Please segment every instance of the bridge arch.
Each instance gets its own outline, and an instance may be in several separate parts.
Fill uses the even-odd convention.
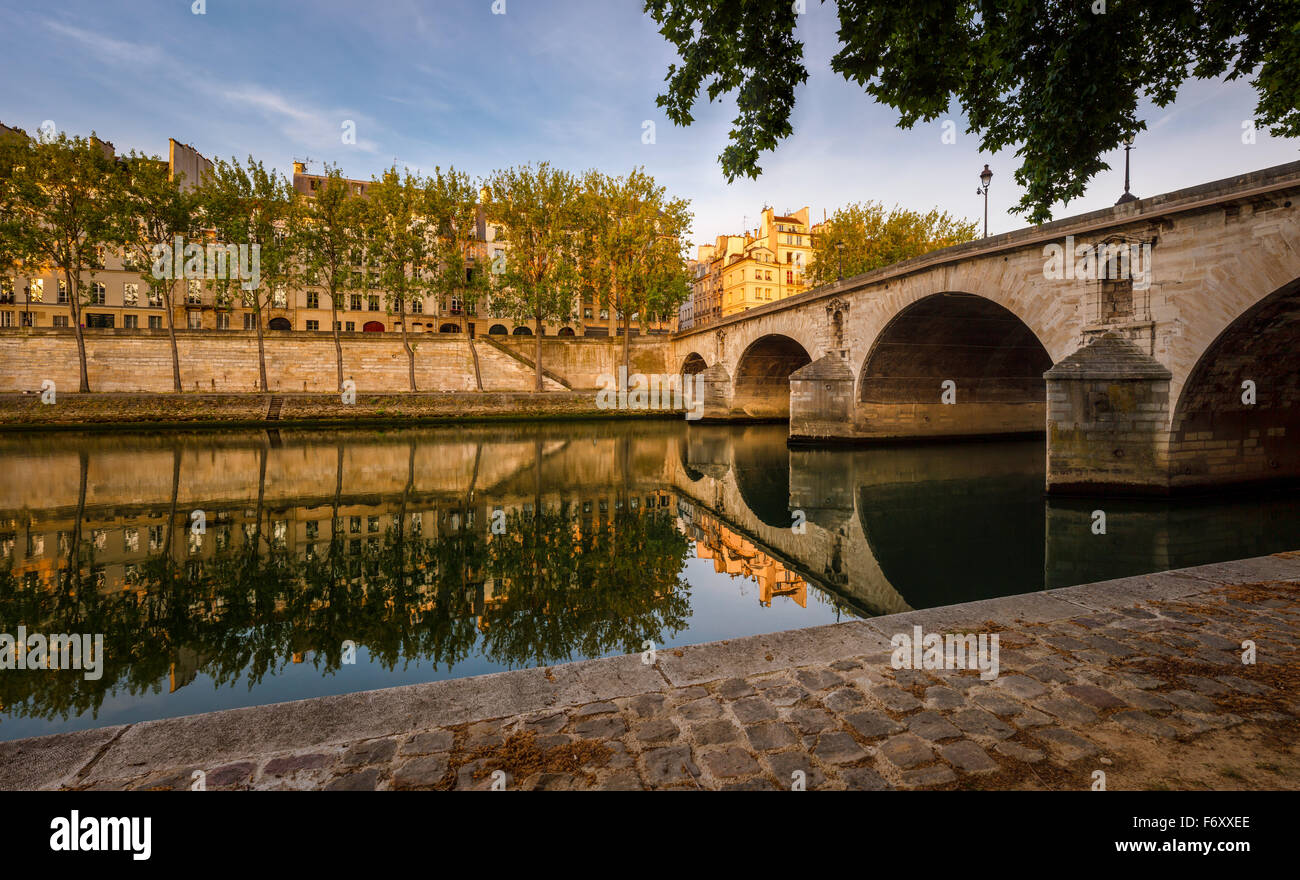
[[[883,435],[942,436],[1042,433],[1045,425],[1046,384],[1042,374],[1053,365],[1051,355],[1032,329],[1014,312],[991,299],[967,292],[946,292],[927,295],[905,306],[885,324],[862,363],[856,396],[859,420]]]
[[[680,372],[684,375],[693,375],[704,371],[708,366],[703,356],[696,352],[692,351],[683,360]]]
[[[751,342],[744,350],[737,362],[734,384],[733,407],[754,418],[788,418],[790,411],[790,375],[813,360],[804,346],[791,337],[781,334],[767,334]]]
[[[1189,483],[1197,485],[1300,477],[1300,316],[1300,278],[1276,290],[1237,316],[1201,354],[1180,391],[1171,421],[1170,440],[1170,484],[1174,487]]]

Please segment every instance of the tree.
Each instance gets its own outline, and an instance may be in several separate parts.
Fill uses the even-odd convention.
[[[423,273],[433,249],[429,221],[423,211],[421,182],[407,170],[403,176],[393,166],[369,186],[365,207],[366,270],[369,285],[382,287],[390,314],[396,309],[401,326],[403,346],[408,358],[409,391],[416,391],[414,351],[409,341],[406,311],[412,297],[423,295],[431,288]]]
[[[198,231],[197,200],[183,185],[183,181],[172,177],[167,163],[159,158],[138,154],[133,151],[126,161],[126,181],[120,193],[122,200],[118,217],[123,221],[122,240],[124,253],[131,256],[153,295],[162,300],[165,310],[172,358],[174,391],[182,392],[182,384],[174,321],[174,286],[184,273],[168,259],[165,264],[169,268],[156,276],[154,247],[163,247],[171,255],[175,238],[190,239]]]
[[[895,207],[887,213],[883,205],[873,202],[851,204],[836,210],[821,232],[813,237],[813,253],[807,276],[814,285],[830,283],[841,277],[850,277],[899,262],[934,250],[972,240],[976,237],[977,223],[962,221],[936,209],[924,214]]]
[[[469,313],[488,289],[489,270],[478,229],[479,214],[482,209],[478,202],[478,189],[467,174],[448,167],[446,173],[436,166],[434,175],[423,181],[422,203],[432,241],[424,271],[429,290],[438,298],[453,296],[460,300],[465,311]]]
[[[527,165],[493,173],[488,184],[487,215],[502,224],[509,249],[507,257],[492,267],[493,304],[516,320],[533,320],[535,335],[535,389],[543,392],[542,349],[543,322],[548,320],[571,321],[577,277],[576,267],[579,184],[572,174],[554,168],[544,162],[536,166]]]
[[[594,170],[584,175],[579,206],[582,240],[579,262],[582,284],[596,302],[608,304],[622,325],[624,373],[630,372],[630,317],[636,313],[644,326],[651,311],[660,312],[675,308],[689,293],[684,254],[687,246],[684,239],[692,218],[686,200],[668,198],[665,189],[639,167],[623,177],[613,177]]]
[[[363,242],[362,224],[365,207],[361,196],[356,194],[337,166],[326,165],[324,178],[312,197],[296,200],[300,222],[295,224],[294,250],[305,283],[322,288],[330,302],[332,331],[336,353],[337,389],[343,391],[343,360],[338,321],[339,298],[358,284],[358,269]]]
[[[199,203],[208,223],[214,228],[217,240],[227,245],[246,246],[257,277],[249,280],[219,279],[216,286],[223,295],[231,296],[236,283],[245,305],[253,308],[258,346],[260,391],[268,391],[262,315],[264,309],[274,307],[277,291],[287,290],[295,275],[293,190],[286,179],[250,156],[245,169],[233,156],[230,162],[218,159],[198,190]]]
[[[17,144],[10,140],[9,152],[5,202],[8,218],[5,222],[9,256],[30,263],[53,267],[62,273],[69,300],[79,356],[79,391],[90,391],[80,305],[91,289],[82,281],[84,273],[103,268],[104,249],[119,242],[121,229],[115,209],[119,204],[122,181],[109,151],[93,136],[84,139],[60,133],[55,136]]]
[[[898,113],[900,128],[948,115],[954,100],[987,154],[1015,145],[1022,162],[1014,177],[1026,191],[1017,209],[1036,223],[1050,219],[1051,206],[1081,196],[1088,181],[1109,166],[1099,158],[1147,126],[1138,116],[1139,99],[1167,107],[1186,78],[1250,77],[1258,95],[1257,119],[1279,136],[1300,136],[1300,6],[1292,0],[1264,4],[1247,0],[1057,0],[1004,4],[975,0],[837,1],[840,49],[831,60],[831,68]],[[657,100],[676,124],[690,125],[692,106],[706,83],[709,101],[736,91],[739,113],[720,161],[728,180],[759,174],[758,157],[790,134],[796,87],[807,80],[803,44],[794,38],[796,11],[790,0],[647,0],[645,8],[681,56],[669,69],[667,92]]]

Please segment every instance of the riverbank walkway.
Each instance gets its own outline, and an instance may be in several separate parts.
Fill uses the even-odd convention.
[[[702,645],[475,677],[0,743],[0,789],[190,789],[201,779],[207,789],[892,789],[1295,789],[1300,782],[1300,555],[1295,552]],[[896,668],[890,638],[922,634],[998,634],[998,676],[985,681],[978,670]]]

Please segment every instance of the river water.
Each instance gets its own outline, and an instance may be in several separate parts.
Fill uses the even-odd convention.
[[[0,669],[0,740],[427,681],[724,639],[1281,551],[1300,546],[1300,491],[1172,502],[1045,498],[1043,442],[1025,441],[810,450],[787,449],[785,425],[718,426],[664,420],[388,430],[10,434],[0,440],[0,634],[100,634],[104,646],[100,670]],[[1105,513],[1105,534],[1097,534],[1098,509]]]

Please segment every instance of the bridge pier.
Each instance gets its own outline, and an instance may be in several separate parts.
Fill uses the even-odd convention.
[[[851,437],[854,412],[854,375],[842,354],[831,353],[795,371],[790,377],[790,439],[811,441]]]
[[[705,420],[716,420],[727,419],[732,415],[733,389],[731,378],[723,363],[717,363],[699,373],[702,384],[702,394],[703,404],[701,418]]]
[[[1107,333],[1046,371],[1048,407],[1047,428],[1047,491],[1070,494],[1096,494],[1115,491],[1134,494],[1166,494],[1169,490],[1168,434],[1171,372],[1132,343],[1114,333]]]

